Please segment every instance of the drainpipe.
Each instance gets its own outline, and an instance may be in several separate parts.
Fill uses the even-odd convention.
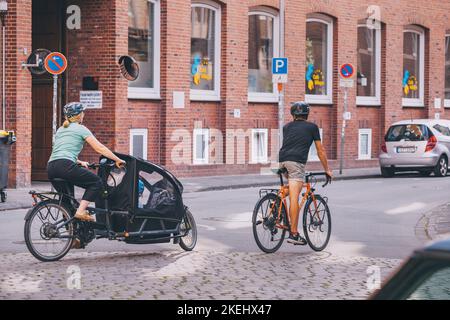
[[[6,81],[5,77],[6,73],[5,71],[6,65],[6,23],[5,19],[8,9],[8,5],[6,0],[0,0],[0,15],[2,26],[2,122],[3,130],[6,130],[6,92],[5,87]]]

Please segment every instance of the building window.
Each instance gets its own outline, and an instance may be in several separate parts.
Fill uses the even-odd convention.
[[[128,53],[137,60],[139,66],[140,72],[138,79],[134,81],[129,81],[128,98],[147,99],[160,99],[160,6],[159,1],[147,0],[128,0]]]
[[[372,141],[372,130],[370,129],[359,129],[358,150],[358,159],[362,160],[366,160],[371,159]]]
[[[358,27],[357,58],[357,105],[380,105],[381,103],[380,95],[381,87],[381,32],[380,28],[369,27],[365,24],[361,23]]]
[[[130,153],[133,157],[140,158],[146,160],[147,160],[147,143],[148,133],[147,129],[131,129],[130,132]]]
[[[209,129],[194,129],[193,138],[193,164],[209,164]]]
[[[252,155],[251,159],[252,163],[268,163],[268,129],[252,129],[252,138],[251,143],[252,147],[251,154]]]
[[[192,4],[191,17],[191,72],[190,76],[191,80],[191,100],[220,100],[220,16],[221,12],[219,7],[214,3],[209,1],[208,2],[196,3]]]
[[[333,38],[333,21],[329,18],[323,15],[314,15],[307,19],[306,32],[306,74],[305,89],[307,102],[312,103],[317,103],[332,104],[332,90]]]
[[[424,31],[420,28],[413,26],[409,26],[404,32],[403,36],[404,40],[403,45],[403,78],[402,82],[403,100],[403,106],[417,106],[424,107],[424,55],[425,51],[424,44],[425,44],[424,37],[425,39]]]
[[[249,41],[248,50],[248,65],[249,71],[248,79],[249,101],[256,102],[276,102],[277,98],[275,85],[272,82],[272,58],[279,56],[279,33],[278,18],[276,13],[270,13],[263,11],[255,11],[249,13],[249,28],[248,37]]]
[[[318,156],[317,149],[315,143],[316,142],[313,142],[310,148],[309,155],[308,157],[309,161],[320,161],[319,157]],[[323,129],[321,128],[319,128],[319,131],[322,143],[323,143]]]
[[[445,95],[444,106],[446,107],[450,107],[450,34],[448,34],[445,39]]]

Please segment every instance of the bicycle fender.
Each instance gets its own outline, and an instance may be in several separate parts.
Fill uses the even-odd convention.
[[[34,207],[32,208],[30,208],[27,212],[24,218],[25,221],[28,221],[30,219],[34,209],[36,208]]]

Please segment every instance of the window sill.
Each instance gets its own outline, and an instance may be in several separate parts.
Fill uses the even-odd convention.
[[[214,91],[200,90],[191,90],[190,95],[190,100],[193,101],[206,101],[217,102],[221,101],[219,93]]]
[[[332,105],[333,103],[332,98],[327,96],[305,95],[305,102],[306,102],[310,104],[317,104],[328,105]]]
[[[160,92],[155,90],[142,88],[128,88],[128,99],[152,100],[161,100]]]
[[[360,161],[375,160],[376,160],[376,159],[368,157],[359,157],[355,160]]]
[[[191,164],[194,166],[204,166],[213,165],[207,162],[199,162],[201,161],[197,162],[195,161]]]
[[[259,94],[249,93],[248,96],[248,102],[251,103],[278,103],[278,95],[274,94]]]
[[[424,101],[423,101],[419,99],[415,99],[403,98],[402,101],[402,107],[411,107],[424,108],[425,106]]]
[[[249,164],[252,165],[266,165],[271,163],[267,160],[263,161],[250,161]]]
[[[381,102],[379,98],[369,97],[357,97],[356,100],[356,105],[359,106],[374,106],[378,107],[381,106]]]

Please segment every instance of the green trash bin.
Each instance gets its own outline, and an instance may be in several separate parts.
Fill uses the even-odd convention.
[[[5,203],[7,195],[5,189],[7,188],[8,180],[9,162],[11,145],[16,142],[16,137],[13,131],[5,132],[7,131],[0,131],[0,201]]]

